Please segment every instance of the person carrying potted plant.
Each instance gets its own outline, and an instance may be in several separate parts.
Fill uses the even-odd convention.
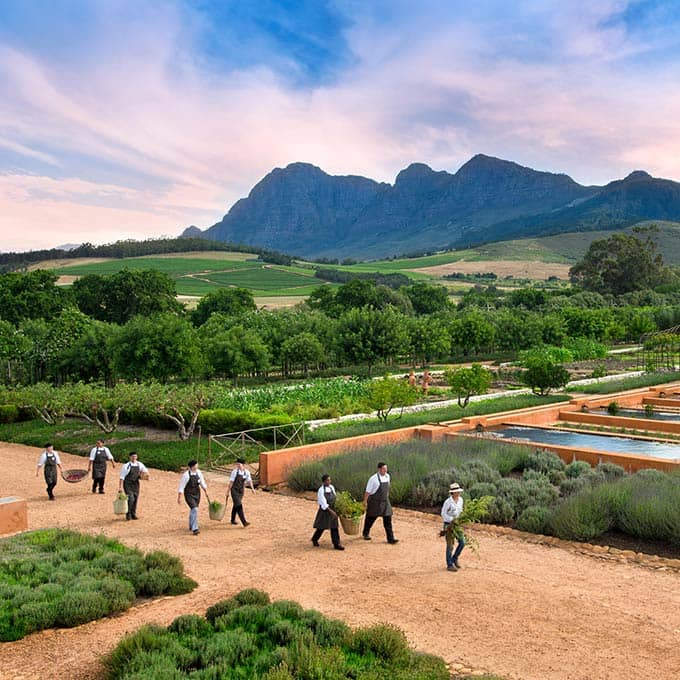
[[[177,503],[181,504],[182,494],[190,509],[189,518],[189,530],[195,535],[200,534],[198,519],[198,509],[201,498],[201,487],[207,493],[207,486],[203,474],[198,468],[198,462],[193,459],[188,461],[188,469],[182,475],[178,489]]]
[[[334,549],[339,550],[345,550],[344,546],[340,543],[340,539],[338,525],[338,515],[334,508],[336,497],[336,492],[329,474],[322,475],[322,484],[317,493],[317,499],[319,506],[313,526],[315,531],[311,539],[312,544],[317,548],[319,545],[319,540],[325,530],[329,529],[331,534],[331,538]]]
[[[149,479],[149,473],[147,467],[139,461],[137,452],[131,451],[129,454],[129,461],[122,466],[119,481],[119,493],[123,492],[127,495],[128,505],[128,512],[126,516],[126,520],[137,520],[137,506],[140,490],[140,478]]]
[[[243,526],[247,527],[250,523],[246,521],[242,503],[245,487],[248,483],[254,495],[255,492],[251,474],[245,467],[245,458],[238,458],[236,467],[232,470],[228,487],[226,493],[227,501],[230,493],[232,498],[233,504],[231,514],[231,524],[236,525],[236,516],[238,515]]]

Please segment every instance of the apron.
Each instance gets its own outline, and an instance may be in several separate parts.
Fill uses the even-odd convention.
[[[200,493],[200,487],[198,474],[193,474],[189,473],[189,479],[184,490],[184,496],[186,502],[190,508],[196,508],[199,506],[201,494]]]
[[[53,453],[46,453],[46,458],[44,466],[44,476],[45,480],[48,485],[53,485],[57,483],[57,472],[56,455]]]
[[[323,510],[319,507],[314,521],[313,528],[325,530],[328,529],[338,529],[338,519],[331,514],[328,509]],[[336,496],[335,492],[329,487],[328,489],[324,489],[324,494],[330,508],[334,508]]]
[[[104,479],[106,475],[107,457],[104,449],[97,448],[94,456],[92,470],[92,479]]]
[[[233,502],[236,507],[242,505],[242,501],[245,487],[245,473],[241,475],[240,471],[237,471],[236,478],[232,484],[231,491],[231,495]]]
[[[124,480],[123,484],[125,492],[129,494],[130,493],[137,495],[139,494],[140,486],[139,482],[140,476],[140,465],[132,466],[131,464],[129,471]]]
[[[367,509],[366,513],[368,517],[390,516],[393,514],[391,505],[389,499],[390,481],[381,482],[378,490],[373,494],[368,497],[367,504]]]

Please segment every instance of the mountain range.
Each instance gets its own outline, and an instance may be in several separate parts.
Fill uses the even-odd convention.
[[[653,177],[641,170],[603,186],[581,186],[567,175],[539,171],[505,160],[479,154],[470,159],[455,174],[434,170],[422,163],[413,163],[399,173],[393,185],[358,176],[332,176],[312,164],[297,163],[273,170],[254,186],[247,198],[238,200],[220,222],[203,231],[192,225],[181,236],[201,237],[218,241],[254,245],[310,258],[335,257],[371,259],[493,242],[528,236],[541,236],[565,232],[621,229],[645,220],[680,221],[680,183]]]

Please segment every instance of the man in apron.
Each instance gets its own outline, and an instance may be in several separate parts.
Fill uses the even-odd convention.
[[[142,475],[148,476],[148,470],[145,465],[138,460],[138,454],[130,451],[128,463],[122,466],[119,482],[119,492],[124,492],[128,498],[128,512],[126,516],[126,520],[137,520],[137,507],[140,490],[140,485],[139,480]]]
[[[192,459],[188,463],[188,470],[184,472],[180,480],[177,502],[181,504],[182,494],[190,509],[189,518],[189,528],[195,536],[199,534],[198,512],[201,496],[201,487],[207,494],[207,486],[201,471],[198,468],[197,461]]]
[[[108,461],[111,461],[111,467],[115,470],[115,461],[109,449],[104,444],[104,440],[98,439],[95,446],[90,451],[88,466],[88,471],[92,470],[92,493],[96,493],[98,488],[99,494],[105,494],[104,486]]]
[[[363,501],[366,512],[364,523],[363,536],[364,540],[371,540],[370,531],[377,518],[382,517],[388,544],[395,544],[399,541],[394,536],[392,526],[392,509],[389,498],[390,484],[390,476],[387,470],[387,464],[379,462],[377,466],[377,473],[371,476],[368,481]]]
[[[239,517],[243,526],[247,527],[250,523],[246,521],[242,503],[245,486],[248,483],[254,495],[255,492],[250,472],[245,467],[245,459],[237,458],[237,465],[232,472],[226,494],[228,498],[231,491],[233,505],[231,513],[231,524],[236,525],[236,515]]]
[[[344,550],[344,546],[341,546],[338,525],[338,516],[334,509],[336,494],[330,475],[324,474],[322,477],[322,485],[319,489],[317,495],[319,506],[313,526],[316,530],[311,539],[312,544],[317,548],[319,545],[319,540],[325,530],[329,528],[334,549],[339,550]]]
[[[61,462],[58,453],[53,451],[53,444],[47,443],[44,450],[39,459],[36,470],[36,477],[38,476],[40,468],[43,467],[44,477],[46,484],[46,489],[49,500],[55,500],[53,490],[57,483],[57,469],[62,472]]]

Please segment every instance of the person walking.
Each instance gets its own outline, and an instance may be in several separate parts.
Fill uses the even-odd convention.
[[[137,520],[137,508],[140,491],[140,479],[143,474],[148,479],[148,470],[145,465],[138,460],[138,454],[133,451],[129,453],[129,461],[122,466],[119,482],[119,492],[124,492],[128,498],[128,512],[126,515],[126,520]]]
[[[236,467],[232,470],[229,483],[226,494],[228,500],[230,492],[231,494],[233,505],[231,513],[231,524],[236,525],[236,515],[240,518],[242,524],[245,528],[250,524],[245,518],[242,502],[246,484],[248,483],[254,495],[255,491],[250,471],[245,468],[245,459],[238,457]]]
[[[42,467],[46,484],[46,489],[49,500],[54,501],[55,497],[53,491],[57,483],[57,467],[62,473],[62,467],[59,454],[53,450],[53,444],[47,443],[43,452],[38,461],[36,471],[36,477],[38,476],[40,468]]]
[[[189,518],[189,528],[195,536],[199,534],[198,509],[201,498],[201,487],[207,493],[207,486],[203,474],[198,468],[198,462],[193,459],[188,462],[188,470],[184,472],[180,480],[177,502],[181,504],[182,494],[190,509]]]
[[[446,562],[448,571],[456,571],[461,568],[458,559],[465,545],[465,540],[462,531],[455,534],[448,530],[451,523],[455,521],[462,513],[464,502],[462,496],[463,489],[456,483],[452,483],[449,487],[449,497],[444,502],[441,511],[441,516],[444,523],[443,532],[446,537]],[[454,545],[457,540],[458,544],[454,550]]]
[[[317,548],[319,545],[319,540],[325,530],[329,529],[331,534],[331,538],[334,549],[339,550],[345,550],[344,546],[340,542],[340,538],[338,526],[338,516],[334,509],[336,494],[330,475],[324,474],[322,477],[322,484],[317,493],[317,499],[319,506],[313,526],[315,531],[311,539],[312,544]]]
[[[115,469],[115,461],[108,447],[104,446],[104,439],[98,439],[95,446],[90,451],[88,466],[88,472],[92,470],[92,493],[96,493],[98,488],[99,494],[105,494],[104,487],[108,460],[110,461],[112,469]]]
[[[370,531],[377,518],[381,516],[387,539],[388,544],[395,544],[399,541],[394,537],[392,523],[392,509],[389,498],[390,486],[390,477],[386,463],[380,461],[377,466],[377,472],[368,479],[363,501],[367,513],[364,521],[363,540],[371,540]]]

